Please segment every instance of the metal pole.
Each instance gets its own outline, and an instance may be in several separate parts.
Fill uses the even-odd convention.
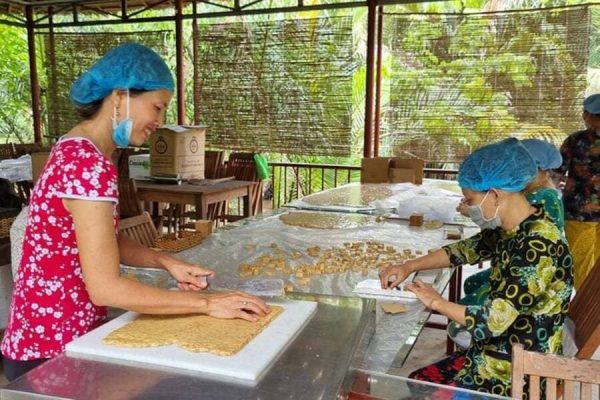
[[[48,51],[49,56],[47,61],[51,72],[51,81],[48,82],[50,87],[55,89],[46,94],[51,98],[51,103],[54,110],[50,109],[50,105],[47,101],[48,113],[48,120],[52,119],[52,124],[47,123],[48,130],[47,134],[54,135],[59,135],[63,133],[59,131],[55,131],[59,126],[59,113],[55,111],[58,103],[57,95],[58,97],[57,88],[58,90],[57,79],[57,72],[54,29],[53,25],[54,21],[53,16],[54,11],[53,7],[48,7],[48,22],[49,26],[48,31],[48,44],[49,48]]]
[[[383,57],[382,53],[383,45],[383,6],[378,6],[377,33],[377,60],[376,58],[377,66],[376,77],[375,100],[375,108],[374,112],[375,116],[374,125],[374,134],[373,138],[374,144],[374,157],[379,157],[380,137],[380,128],[381,106],[381,92],[382,70]]]
[[[201,105],[200,86],[200,73],[198,65],[198,58],[199,56],[197,39],[198,35],[198,22],[196,17],[192,21],[192,28],[193,58],[194,66],[193,71],[194,81],[194,123],[199,124],[200,122],[199,113]],[[193,14],[196,15],[197,13],[197,5],[195,0],[194,0],[192,4],[193,10]]]
[[[363,151],[364,158],[369,158],[373,157],[373,113],[374,109],[373,105],[374,79],[375,38],[376,10],[376,0],[368,0],[368,15],[367,38],[366,71],[366,87],[365,110],[364,150]]]
[[[176,64],[177,86],[177,116],[178,124],[186,124],[185,105],[185,92],[184,69],[184,58],[183,35],[183,0],[176,0],[175,6],[176,6],[175,24],[176,40]]]
[[[25,6],[26,16],[26,24],[28,44],[29,61],[31,94],[34,135],[34,143],[41,143],[42,139],[41,130],[41,120],[40,97],[40,90],[37,72],[35,40],[34,24],[33,9],[31,5]]]

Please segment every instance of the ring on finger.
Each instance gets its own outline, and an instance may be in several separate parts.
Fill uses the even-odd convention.
[[[241,303],[244,307],[245,306],[249,303],[246,301],[241,301]]]

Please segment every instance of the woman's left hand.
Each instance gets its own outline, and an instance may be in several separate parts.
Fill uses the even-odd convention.
[[[196,290],[194,291],[205,289],[208,285],[207,279],[215,275],[214,271],[200,267],[169,256],[162,260],[163,267],[178,281],[178,287],[182,290]]]
[[[432,286],[424,283],[418,279],[415,283],[409,284],[408,283],[404,285],[404,289],[408,290],[416,294],[419,299],[427,308],[432,309],[434,301],[435,302],[443,299],[439,293],[434,290]]]

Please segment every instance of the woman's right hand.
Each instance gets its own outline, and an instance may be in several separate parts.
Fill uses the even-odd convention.
[[[388,267],[384,267],[379,270],[379,274],[381,285],[383,289],[394,288],[404,281],[413,271],[411,267],[411,261],[400,265],[392,265]]]
[[[253,322],[257,321],[259,317],[263,317],[268,314],[271,310],[262,299],[243,292],[227,292],[225,293],[220,293],[207,295],[207,309],[206,314],[213,317],[227,319],[231,319],[238,318]]]

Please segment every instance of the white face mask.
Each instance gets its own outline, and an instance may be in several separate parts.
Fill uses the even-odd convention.
[[[478,205],[473,206],[469,206],[467,210],[470,218],[483,230],[486,229],[494,229],[501,226],[501,221],[498,215],[499,206],[496,207],[495,215],[492,218],[488,219],[485,218],[481,206],[491,191],[488,191],[482,200]]]

